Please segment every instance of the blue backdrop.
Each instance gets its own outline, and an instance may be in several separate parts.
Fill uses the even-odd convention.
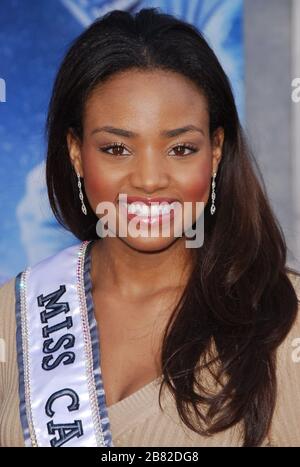
[[[244,65],[243,42],[243,0],[167,0],[161,1],[117,0],[113,1],[81,0],[0,0],[0,158],[0,203],[1,213],[0,236],[0,284],[14,276],[28,265],[31,265],[65,247],[79,242],[75,237],[58,225],[49,207],[46,190],[44,169],[45,151],[44,131],[46,110],[54,78],[60,62],[72,40],[97,17],[112,9],[122,9],[134,12],[144,7],[159,7],[162,11],[176,15],[194,24],[202,31],[219,58],[232,83],[238,109],[242,122],[244,118]]]

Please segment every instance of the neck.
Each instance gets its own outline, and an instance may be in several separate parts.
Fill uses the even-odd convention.
[[[92,247],[91,255],[92,261],[91,274],[93,287],[99,291],[109,291],[112,293],[117,293],[120,299],[125,298],[136,299],[150,296],[165,290],[181,288],[186,285],[191,269],[192,263],[191,250],[186,248],[182,238],[177,240],[169,247],[161,251],[155,252],[145,252],[134,249],[117,237],[105,237],[107,238],[97,240]]]

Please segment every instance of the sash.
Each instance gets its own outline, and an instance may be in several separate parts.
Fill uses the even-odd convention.
[[[17,347],[19,378],[20,415],[25,445],[34,447],[113,446],[100,367],[99,335],[93,309],[90,272],[90,249],[93,241],[84,241],[79,244],[66,248],[19,273],[16,277],[16,299]]]

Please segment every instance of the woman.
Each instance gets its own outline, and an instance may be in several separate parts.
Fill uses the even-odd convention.
[[[113,11],[93,23],[72,45],[61,65],[55,82],[47,120],[48,147],[46,169],[48,193],[53,212],[60,223],[80,240],[80,244],[65,249],[20,273],[2,287],[0,297],[1,327],[7,347],[7,363],[1,366],[0,389],[1,444],[7,446],[300,446],[299,351],[300,321],[298,310],[299,274],[287,267],[285,240],[270,207],[262,180],[247,146],[228,79],[215,55],[200,33],[192,26],[154,9],[144,9],[134,16],[122,11]],[[200,232],[204,231],[202,241],[186,241]],[[168,220],[169,235],[161,233]],[[151,235],[154,226],[159,227],[159,235]]]

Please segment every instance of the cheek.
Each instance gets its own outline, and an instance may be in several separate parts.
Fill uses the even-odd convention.
[[[206,163],[197,164],[192,167],[188,168],[182,172],[180,179],[182,197],[184,201],[201,201],[206,202],[208,198],[210,190],[211,176],[211,163],[210,161]]]
[[[88,157],[84,157],[83,169],[84,171],[84,184],[86,195],[92,208],[95,212],[97,206],[100,202],[107,201],[115,202],[115,199],[117,191],[117,182],[112,175],[111,168],[106,170],[104,164],[100,164],[94,159]]]
[[[185,231],[198,219],[204,219],[200,216],[203,211],[208,201],[210,190],[211,175],[212,167],[210,158],[207,162],[201,161],[197,164],[194,164],[182,173],[180,181],[181,191],[181,195],[184,202],[190,204],[185,204],[183,212],[183,223]],[[200,226],[204,224],[200,224]]]

